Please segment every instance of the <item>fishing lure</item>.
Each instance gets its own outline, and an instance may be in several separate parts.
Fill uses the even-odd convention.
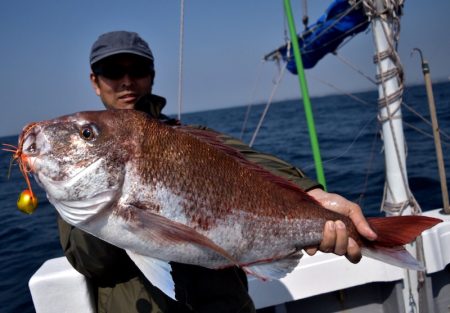
[[[23,164],[27,164],[26,160],[26,156],[22,154],[22,149],[23,141],[21,136],[19,143],[19,148],[13,145],[7,144],[2,144],[8,148],[3,148],[4,151],[12,152],[13,154],[8,174],[8,178],[11,168],[12,164],[16,161],[19,166],[19,168],[24,177],[28,187],[28,189],[26,189],[21,192],[17,201],[17,208],[22,212],[28,214],[32,214],[36,209],[38,205],[38,200],[35,194],[33,193],[28,175],[30,169]],[[29,128],[23,131],[25,132],[32,127],[28,127]]]
[[[31,214],[34,212],[38,205],[38,200],[37,198],[30,189],[25,189],[27,190],[22,191],[17,201],[17,208],[22,212],[27,214]]]

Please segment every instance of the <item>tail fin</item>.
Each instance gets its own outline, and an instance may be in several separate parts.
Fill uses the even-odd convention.
[[[368,221],[373,230],[377,233],[378,237],[374,242],[368,242],[366,246],[362,248],[363,255],[394,265],[414,270],[425,270],[424,266],[417,261],[403,246],[411,242],[424,231],[443,221],[442,220],[430,217],[422,216],[394,216],[392,217],[369,218]]]

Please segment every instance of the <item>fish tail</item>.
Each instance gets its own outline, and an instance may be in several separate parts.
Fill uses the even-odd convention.
[[[422,216],[394,216],[392,217],[369,218],[368,222],[377,235],[377,240],[370,242],[366,241],[362,249],[363,255],[394,265],[409,269],[422,271],[426,268],[418,261],[402,246],[413,241],[424,231],[443,221],[442,220],[430,217]]]

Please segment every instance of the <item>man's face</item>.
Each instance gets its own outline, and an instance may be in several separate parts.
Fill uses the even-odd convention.
[[[143,96],[151,92],[153,81],[153,71],[150,61],[144,58],[130,54],[119,54],[107,58],[94,65],[94,71],[90,76],[93,87],[96,93],[100,97],[106,108],[111,109],[133,109],[136,102]]]

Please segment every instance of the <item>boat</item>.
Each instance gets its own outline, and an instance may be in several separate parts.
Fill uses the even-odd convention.
[[[409,249],[420,260],[425,264],[426,270],[422,272],[406,270],[364,257],[356,266],[344,258],[329,254],[319,253],[313,257],[305,255],[297,268],[285,278],[274,281],[265,282],[249,277],[249,285],[250,293],[259,312],[437,312],[450,312],[450,219],[448,201],[440,208],[422,213],[409,188],[407,175],[401,107],[402,99],[402,75],[395,50],[395,30],[403,1],[387,1],[376,0],[361,2],[365,5],[373,34],[379,96],[379,118],[382,123],[382,128],[385,151],[386,177],[385,194],[383,208],[387,215],[414,214],[422,214],[443,219],[444,222],[425,232]],[[57,258],[46,261],[30,280],[29,285],[35,308],[37,313],[70,312],[95,312],[95,303],[87,280],[72,268],[65,258]],[[299,50],[295,28],[291,30],[291,43],[294,50]],[[317,175],[320,182],[320,155],[315,155]],[[301,81],[301,58],[295,57],[296,68]],[[285,0],[285,8],[289,17],[289,1]],[[427,63],[423,61],[425,77],[427,73]],[[307,98],[307,90],[302,90],[303,98]],[[316,136],[312,128],[312,137]]]

